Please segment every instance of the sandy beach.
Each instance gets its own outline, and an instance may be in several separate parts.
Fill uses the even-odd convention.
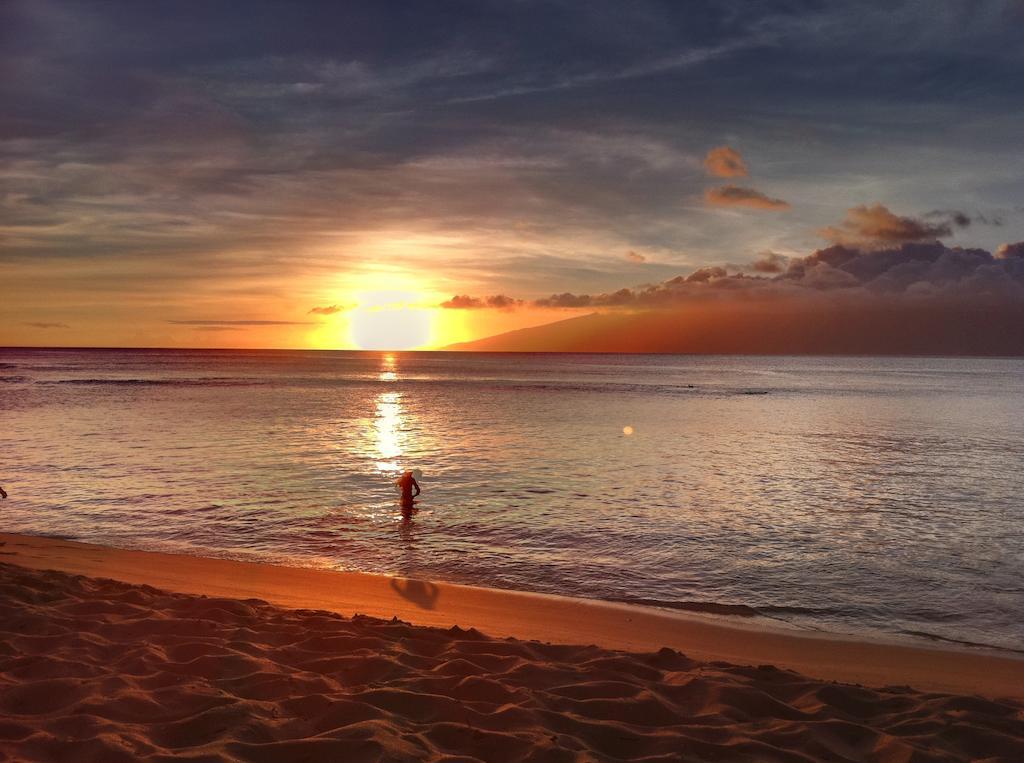
[[[751,628],[637,607],[382,577],[120,550],[54,539],[3,535],[0,606],[3,635],[0,751],[12,760],[164,760],[176,755],[192,760],[914,760],[1019,760],[1024,758],[1024,660],[966,651],[944,651]]]
[[[1021,97],[1023,0],[840,2],[833,0],[558,2],[182,2],[0,0],[0,273],[0,763],[241,762],[610,763],[614,761],[1024,762],[1024,195]]]

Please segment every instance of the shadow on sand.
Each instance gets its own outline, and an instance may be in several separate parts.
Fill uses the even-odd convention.
[[[434,609],[440,592],[438,587],[433,582],[403,578],[392,578],[390,582],[391,588],[395,590],[398,594],[421,608],[429,610]]]

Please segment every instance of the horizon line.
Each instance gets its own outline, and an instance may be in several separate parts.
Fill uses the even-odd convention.
[[[319,348],[278,348],[202,347],[121,346],[25,345],[1,345],[0,351],[11,350],[79,350],[122,351],[236,352],[372,353],[381,354],[406,353],[432,353],[508,355],[610,355],[713,357],[784,357],[833,358],[841,357],[860,358],[933,358],[966,359],[982,358],[997,359],[1024,359],[1024,352],[1016,355],[996,354],[874,353],[785,353],[687,352],[631,352],[597,351],[531,350],[453,350],[442,348],[399,349]]]

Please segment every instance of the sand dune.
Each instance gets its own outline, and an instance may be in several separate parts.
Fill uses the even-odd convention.
[[[474,630],[428,628],[362,616],[348,618],[324,611],[285,609],[262,601],[198,597],[106,580],[0,564],[0,752],[12,760],[123,761],[141,760],[364,761],[386,760],[503,761],[681,760],[834,761],[1024,760],[1024,704],[898,688],[874,689],[825,682],[775,668],[697,662],[669,649],[647,654],[489,638]]]

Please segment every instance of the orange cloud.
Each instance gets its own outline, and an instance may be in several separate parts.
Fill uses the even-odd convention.
[[[1016,259],[1024,261],[1024,242],[1016,243],[1005,243],[999,246],[995,253],[996,259],[1005,260]]]
[[[922,241],[930,241],[951,234],[951,226],[949,222],[931,223],[914,218],[897,216],[879,202],[871,206],[861,205],[849,209],[844,221],[835,226],[828,226],[819,230],[819,234],[824,238],[837,244],[848,245],[886,245]]]
[[[756,190],[732,185],[728,185],[709,189],[705,193],[705,201],[713,206],[734,207],[739,206],[761,210],[771,210],[776,211],[790,209],[790,204],[784,200],[770,197]]]
[[[708,173],[717,177],[738,177],[748,175],[748,170],[742,157],[738,151],[728,146],[720,146],[710,150],[704,160],[704,165]]]
[[[633,250],[629,250],[626,254],[626,259],[632,262],[641,263],[645,263],[647,258],[643,255]]]

